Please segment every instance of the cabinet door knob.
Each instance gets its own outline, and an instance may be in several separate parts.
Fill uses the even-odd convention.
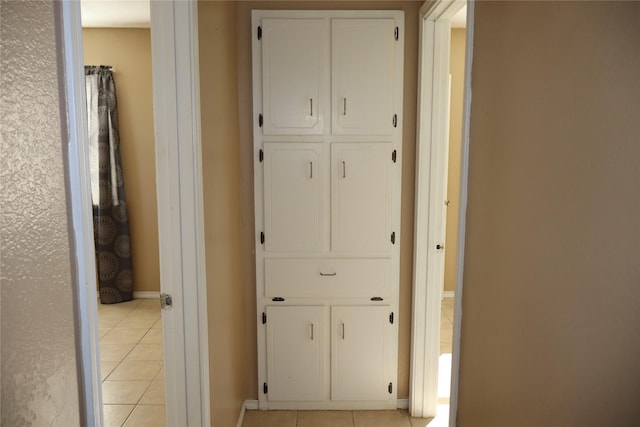
[[[347,106],[347,99],[345,96],[343,99],[343,115],[346,116]]]
[[[344,161],[342,161],[342,170],[343,172],[342,177],[345,178],[346,178],[346,162]]]
[[[320,272],[320,276],[326,277],[329,276],[336,276],[337,274],[336,272],[332,273],[326,273]]]
[[[309,178],[312,179],[313,177],[313,162],[309,162]]]
[[[342,326],[342,338],[344,341],[345,337],[345,325],[343,321]]]
[[[314,325],[315,324],[311,323],[310,328],[310,339],[313,340],[314,340]]]
[[[437,244],[436,247],[437,250],[444,250],[444,245],[442,244]]]

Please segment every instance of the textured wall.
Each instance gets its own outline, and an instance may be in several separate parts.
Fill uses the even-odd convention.
[[[115,70],[114,77],[116,85],[118,101],[118,115],[120,127],[120,149],[129,218],[134,282],[133,291],[160,291],[157,206],[153,112],[150,30],[145,28],[89,28],[83,30],[84,63],[88,65],[112,65]]]
[[[462,427],[638,426],[640,421],[640,262],[640,167],[640,2],[476,2],[472,91],[468,206],[465,257],[458,425]]]
[[[0,222],[1,353],[2,426],[57,426],[66,427],[79,425],[79,404],[72,301],[71,268],[64,174],[59,88],[53,1],[36,1],[20,2],[3,0],[0,4]]]

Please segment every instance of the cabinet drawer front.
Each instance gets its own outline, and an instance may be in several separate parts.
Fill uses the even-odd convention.
[[[387,259],[294,259],[265,259],[265,297],[390,297],[391,271],[391,262]]]

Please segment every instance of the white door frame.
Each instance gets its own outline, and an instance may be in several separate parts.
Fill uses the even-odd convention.
[[[153,71],[155,138],[161,278],[161,291],[172,295],[173,308],[163,311],[163,327],[165,370],[165,390],[167,425],[199,427],[210,424],[209,369],[204,242],[204,224],[201,163],[198,47],[197,36],[197,2],[174,0],[161,2],[151,2],[151,32]],[[69,187],[74,235],[77,287],[77,321],[79,326],[81,362],[83,425],[103,426],[98,339],[97,310],[95,291],[96,274],[87,150],[83,147],[87,132],[80,1],[59,2],[59,15],[63,50],[69,143]]]
[[[448,118],[447,104],[449,96],[450,20],[468,2],[457,0],[438,0],[425,3],[420,11],[420,33],[418,99],[418,124],[417,128],[414,262],[410,391],[410,410],[413,417],[432,417],[436,415],[442,281],[444,277],[444,253],[435,247],[445,241],[444,209],[446,181]],[[469,0],[467,11],[467,30],[461,178],[460,217],[460,227],[458,251],[458,272],[455,305],[450,425],[454,426],[457,403],[461,306],[467,186],[469,110],[471,97],[470,85],[473,30],[474,0]]]

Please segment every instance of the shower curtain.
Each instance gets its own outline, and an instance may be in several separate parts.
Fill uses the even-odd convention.
[[[133,300],[133,277],[132,272],[129,227],[122,169],[120,161],[116,90],[112,71],[110,66],[85,66],[85,75],[89,132],[89,153],[94,225],[94,236],[100,300],[102,304],[109,304]]]

